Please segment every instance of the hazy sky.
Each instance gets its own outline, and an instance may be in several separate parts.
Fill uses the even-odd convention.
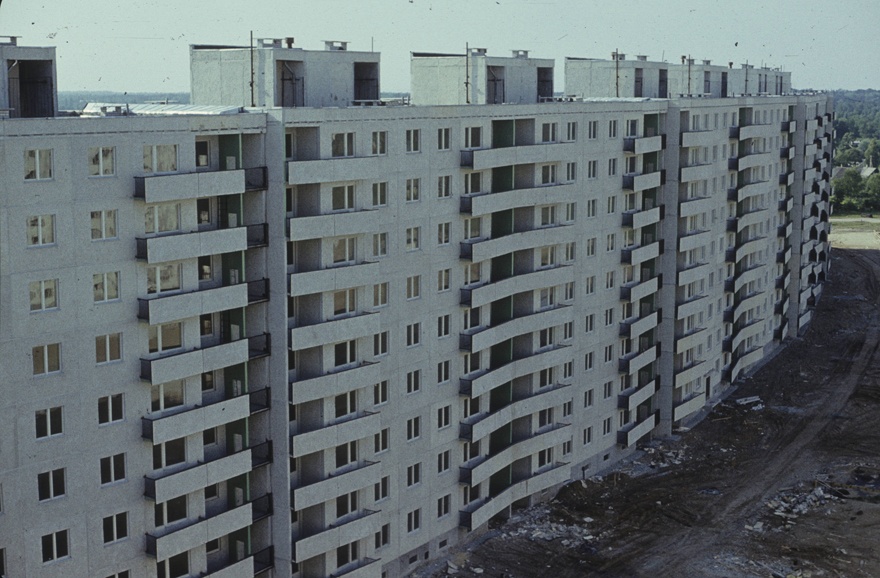
[[[324,40],[349,40],[351,50],[375,50],[382,53],[381,86],[386,91],[409,90],[409,51],[464,52],[465,43],[488,49],[489,54],[509,56],[512,49],[528,49],[533,56],[556,58],[557,90],[561,90],[565,56],[608,57],[615,48],[629,55],[647,54],[651,60],[679,61],[682,54],[723,64],[730,61],[782,67],[793,72],[793,85],[798,88],[880,88],[880,0],[687,0],[258,0],[253,2],[225,0],[146,0],[142,3],[103,0],[84,2],[73,0],[0,0],[0,34],[21,36],[21,45],[57,46],[59,90],[189,91],[188,45],[204,43],[247,44],[251,29],[255,38],[294,36],[298,47],[321,50]]]

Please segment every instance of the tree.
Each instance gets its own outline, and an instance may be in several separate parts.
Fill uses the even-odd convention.
[[[875,206],[880,206],[880,173],[875,173],[865,180],[864,185],[864,196],[873,202]]]
[[[877,139],[871,139],[865,149],[864,156],[868,166],[877,167],[880,162],[880,146]]]
[[[862,194],[864,186],[863,180],[857,168],[848,168],[834,181],[833,186],[836,202],[849,206],[858,202]],[[850,207],[857,210],[861,207]]]
[[[850,166],[858,164],[862,162],[864,157],[862,153],[858,148],[841,146],[835,150],[834,163],[840,166]]]

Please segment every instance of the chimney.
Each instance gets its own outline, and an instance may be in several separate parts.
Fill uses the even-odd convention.
[[[511,55],[515,58],[528,58],[529,52],[528,50],[513,50]]]
[[[636,55],[637,60],[640,61],[647,61],[647,55]]]
[[[286,37],[285,39],[286,47],[288,48],[292,48],[294,43],[294,37]]]
[[[711,65],[711,60],[705,59],[703,61],[703,65],[707,66]]]

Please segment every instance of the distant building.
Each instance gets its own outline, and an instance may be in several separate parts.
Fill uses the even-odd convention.
[[[520,52],[502,59],[476,49],[462,55],[412,54],[412,106],[379,99],[379,55],[329,41],[323,51],[301,50],[291,41],[261,40],[256,47],[192,46],[192,105],[90,105],[77,117],[56,112],[54,48],[19,47],[12,38],[0,46],[0,107],[7,112],[0,124],[0,384],[0,574],[9,576],[180,577],[401,577],[515,508],[550,498],[563,483],[608,469],[652,435],[668,435],[808,324],[828,273],[832,103],[827,94],[790,94],[787,72],[696,64],[566,59],[565,97],[554,96],[553,62]]]

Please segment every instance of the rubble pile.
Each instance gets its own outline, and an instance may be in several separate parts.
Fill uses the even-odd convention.
[[[819,482],[811,492],[806,484],[800,482],[797,486],[783,490],[774,498],[767,502],[766,506],[772,511],[772,515],[783,523],[776,529],[790,529],[797,518],[818,507],[823,506],[830,502],[835,502],[840,499]],[[755,524],[746,526],[746,530],[760,532],[765,529],[762,521]]]
[[[541,505],[524,511],[522,515],[512,517],[502,530],[501,538],[524,537],[532,542],[543,541],[552,541],[561,538],[561,545],[566,547],[578,545],[594,540],[602,536],[594,536],[585,525],[593,522],[593,518],[583,517],[581,524],[568,524],[553,522],[550,517],[551,509],[546,505]]]

